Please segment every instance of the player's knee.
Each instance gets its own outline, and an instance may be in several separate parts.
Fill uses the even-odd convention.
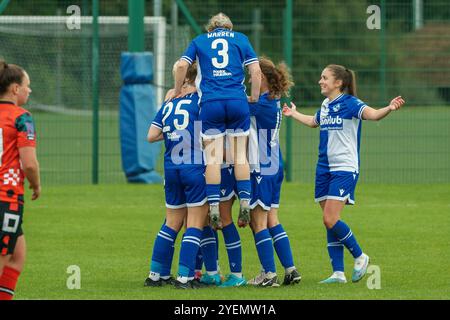
[[[25,255],[19,255],[17,256],[12,258],[8,264],[8,266],[20,272],[22,272],[25,262]]]
[[[276,226],[280,223],[277,216],[275,215],[270,215],[269,213],[268,220],[267,224],[269,228],[272,228]]]
[[[276,221],[268,220],[267,226],[268,228],[272,228],[280,224],[278,220]]]
[[[233,224],[232,216],[229,214],[224,214],[222,215],[221,213],[221,216],[222,226],[225,227],[231,224],[232,222]]]
[[[250,225],[253,232],[255,234],[262,230],[259,224],[257,224],[253,219],[250,221]]]
[[[177,221],[171,220],[172,221],[167,220],[166,222],[166,226],[173,230],[177,232],[179,232],[182,226],[183,226],[184,220]]]
[[[23,245],[16,247],[16,248],[10,259],[7,264],[10,267],[21,272],[22,272],[26,259],[26,250],[24,245]]]
[[[327,229],[331,229],[336,223],[337,222],[334,216],[330,215],[324,214],[323,218],[323,222],[325,226]]]
[[[9,259],[9,256],[1,256],[0,254],[0,277],[2,276],[4,268]]]
[[[250,223],[251,225],[251,227],[254,233],[257,233],[265,229],[267,229],[267,221],[261,219],[253,218]]]

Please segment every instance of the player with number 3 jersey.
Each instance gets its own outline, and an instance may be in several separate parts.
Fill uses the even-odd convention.
[[[179,96],[184,77],[187,69],[194,61],[198,61],[196,84],[199,93],[200,117],[202,124],[202,136],[205,146],[207,195],[210,206],[210,215],[212,226],[221,228],[221,224],[219,211],[221,175],[220,170],[223,159],[224,135],[230,136],[231,150],[233,150],[232,159],[234,164],[238,195],[241,201],[241,207],[238,222],[241,226],[246,226],[250,220],[250,213],[249,204],[251,193],[250,175],[247,154],[247,138],[250,126],[249,110],[244,83],[245,77],[244,68],[248,67],[252,81],[250,101],[257,101],[261,82],[261,72],[258,59],[247,37],[243,34],[232,30],[233,25],[229,17],[221,12],[211,18],[207,27],[207,33],[197,36],[191,43],[182,56],[175,75],[175,90],[173,97]]]

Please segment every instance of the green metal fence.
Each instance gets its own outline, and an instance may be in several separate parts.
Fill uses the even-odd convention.
[[[178,58],[195,34],[192,24],[203,26],[211,15],[221,11],[231,16],[235,30],[247,33],[258,54],[267,56],[277,61],[292,57],[292,70],[296,84],[292,91],[291,99],[306,113],[313,114],[323,100],[317,83],[322,69],[329,63],[343,64],[356,71],[359,97],[372,107],[386,106],[392,97],[401,94],[407,101],[405,108],[376,123],[364,122],[361,146],[361,180],[365,182],[386,183],[450,183],[450,4],[442,0],[365,1],[350,0],[292,1],[292,22],[290,26],[286,10],[290,1],[249,0],[245,1],[227,1],[165,0],[158,9],[154,1],[146,1],[145,14],[151,16],[160,9],[165,20],[165,32],[160,32],[158,25],[150,23],[145,25],[145,50],[155,52],[164,47],[163,77],[156,82],[163,92],[172,85],[170,72],[173,62]],[[10,23],[0,22],[0,56],[25,67],[30,73],[33,91],[29,107],[35,117],[39,134],[39,154],[44,184],[91,183],[93,162],[91,42],[92,26],[83,23],[81,30],[68,30],[64,23],[28,23],[24,21]],[[98,179],[100,183],[116,183],[125,181],[121,168],[119,142],[118,114],[120,82],[120,52],[128,50],[128,25],[118,24],[100,24],[99,127],[99,164]],[[293,123],[290,132],[284,122],[282,136],[285,159],[290,159],[288,172],[293,181],[313,182],[319,132]],[[92,0],[67,1],[30,0],[25,2],[11,1],[1,16],[28,16],[39,15],[67,17],[67,6],[78,5],[84,16],[92,15]],[[128,2],[125,0],[100,0],[100,16],[128,16]],[[289,42],[286,30],[292,32],[292,43]],[[189,11],[190,17],[180,8],[180,4]],[[376,8],[381,8],[378,22]]]

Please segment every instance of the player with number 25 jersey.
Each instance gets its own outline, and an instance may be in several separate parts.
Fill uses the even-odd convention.
[[[200,140],[194,138],[199,137],[200,132],[195,132],[195,123],[198,119],[199,108],[198,103],[199,98],[197,93],[191,93],[182,97],[167,102],[161,107],[151,125],[162,130],[165,145],[164,164],[165,173],[166,207],[175,209],[187,206],[198,206],[206,203],[203,157],[201,147]],[[185,188],[186,184],[190,187]],[[188,189],[186,193],[184,189]]]

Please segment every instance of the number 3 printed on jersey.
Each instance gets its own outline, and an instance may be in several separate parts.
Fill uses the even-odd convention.
[[[225,68],[228,64],[229,63],[228,48],[228,44],[227,40],[219,38],[220,39],[216,39],[212,42],[211,47],[214,50],[219,49],[218,54],[218,55],[222,57],[222,62],[219,62],[217,58],[212,58],[212,63],[215,68],[221,69]],[[222,48],[218,48],[218,45],[222,46],[220,47]]]

